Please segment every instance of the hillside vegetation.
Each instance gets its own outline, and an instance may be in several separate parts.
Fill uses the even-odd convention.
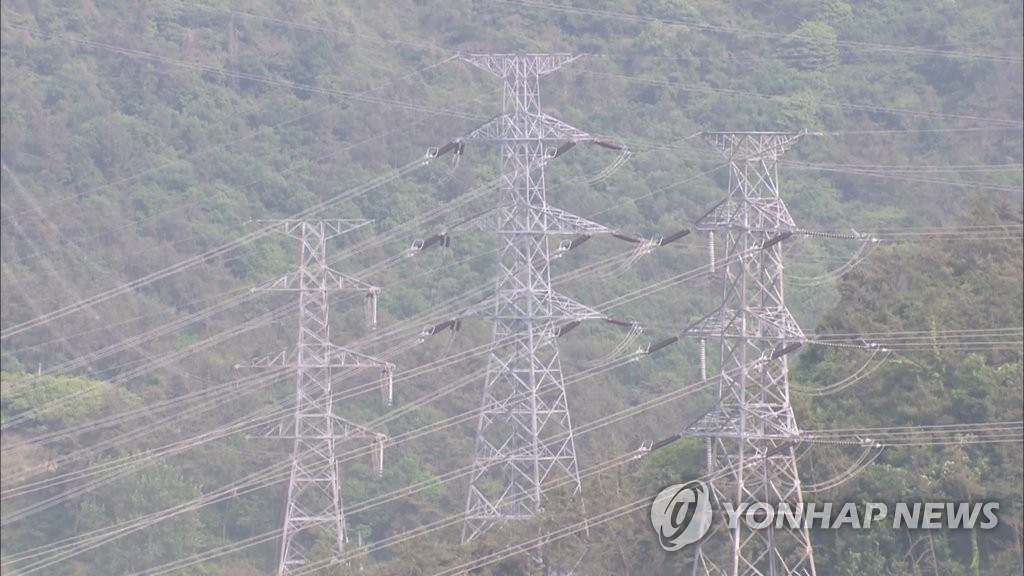
[[[573,126],[627,146],[633,155],[621,169],[594,182],[617,153],[583,145],[551,162],[546,174],[550,204],[645,239],[689,228],[728,193],[728,163],[697,134],[705,130],[809,131],[779,162],[780,190],[798,226],[823,234],[786,241],[787,300],[809,339],[883,343],[893,353],[805,344],[790,362],[794,404],[802,431],[970,425],[965,433],[891,447],[847,481],[807,496],[815,501],[1000,501],[1000,526],[994,530],[814,532],[815,556],[822,575],[1003,575],[1024,573],[1021,434],[979,442],[987,424],[1024,421],[1022,198],[1024,186],[1024,9],[1019,2],[934,0],[814,0],[386,1],[4,0],[0,3],[2,242],[2,510],[0,554],[4,575],[188,574],[218,576],[273,574],[276,569],[291,442],[260,437],[289,414],[295,373],[235,366],[294,346],[297,316],[294,295],[251,291],[298,266],[299,243],[266,230],[265,220],[301,216],[373,220],[328,246],[334,268],[382,288],[377,328],[367,326],[361,293],[337,294],[331,302],[334,343],[396,364],[394,405],[382,403],[374,370],[339,373],[337,413],[392,437],[379,478],[363,442],[340,443],[350,559],[323,574],[432,575],[494,553],[474,574],[688,574],[690,554],[662,552],[643,508],[543,545],[544,566],[514,546],[644,498],[703,473],[704,444],[688,437],[635,462],[626,457],[645,441],[668,437],[713,406],[713,392],[678,393],[700,379],[697,344],[686,339],[633,363],[613,355],[627,333],[621,326],[589,322],[559,339],[584,482],[583,498],[552,487],[543,517],[459,547],[459,524],[442,524],[465,507],[466,477],[451,475],[471,464],[476,419],[457,418],[478,407],[492,327],[485,319],[466,318],[458,329],[423,338],[421,330],[481,301],[495,285],[495,242],[473,219],[495,203],[501,164],[497,147],[469,142],[457,167],[446,157],[422,163],[428,149],[454,140],[501,111],[501,82],[455,57],[476,52],[570,52],[584,56],[541,80],[543,109]],[[718,306],[722,288],[706,275],[679,282],[681,274],[707,264],[707,238],[697,232],[632,262],[633,244],[598,237],[551,263],[559,291],[644,329],[624,352],[670,337]],[[855,465],[859,447],[814,446],[799,463],[804,485],[825,485]],[[452,243],[414,253],[409,247],[444,230]],[[852,231],[880,239],[862,253]]]

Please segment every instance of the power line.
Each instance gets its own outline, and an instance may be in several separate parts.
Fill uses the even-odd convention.
[[[178,263],[77,302],[52,311],[34,319],[10,327],[0,333],[0,339],[5,339],[63,317],[89,306],[104,302],[166,277],[182,272],[211,259],[220,256],[270,233],[274,229],[268,225],[262,228]],[[344,201],[384,185],[413,171],[427,164],[431,158],[415,160],[403,166],[375,178],[368,183],[315,205],[294,215],[293,219],[301,219],[336,205]]]
[[[86,196],[108,188],[135,181],[144,176],[175,165],[185,160],[202,157],[216,150],[226,149],[257,137],[264,132],[259,132],[216,145],[204,147],[178,159],[158,165],[119,179],[90,189],[84,192],[68,195],[40,204],[44,208],[62,203],[75,196]],[[367,96],[388,86],[406,79],[419,76],[428,71],[450,62],[455,57],[449,56],[439,61],[431,63],[366,90],[353,94],[359,96]],[[319,114],[334,107],[334,103],[293,118],[269,125],[272,130],[276,130]],[[111,45],[96,43],[93,47],[119,53],[123,55],[150,59],[157,56],[139,51],[128,52],[124,49]],[[61,39],[78,43],[86,43],[90,41],[33,29],[11,26],[12,29],[22,30],[54,39]],[[159,56],[162,62],[188,66],[192,63],[163,56]],[[19,216],[24,212],[9,212],[0,216],[0,221],[6,221]],[[318,89],[313,86],[295,84],[297,88]],[[177,206],[173,209],[180,210],[183,206]],[[399,103],[403,107],[406,103]],[[226,73],[232,73],[229,69]]]
[[[908,109],[874,105],[825,101],[818,105],[827,108],[847,109],[875,113],[883,113],[920,118],[982,122],[999,128],[1018,129],[1024,125],[1024,121],[960,114]],[[773,95],[756,92],[691,84],[643,77],[639,76],[582,69],[577,73],[594,76],[599,78],[614,79],[635,83],[670,87],[690,92],[699,92],[732,96],[748,97],[772,101],[806,103],[792,96]]]
[[[802,39],[820,42],[820,38],[803,37],[795,34],[783,34],[737,27],[723,26],[695,20],[667,19],[615,11],[554,4],[530,0],[500,0],[504,3],[521,5],[530,8],[538,8],[558,12],[649,24],[654,23],[672,27],[679,27],[685,30],[698,30],[730,33],[742,36],[767,38],[779,40],[784,39]],[[962,59],[983,60],[1002,63],[1018,64],[1024,61],[1020,58],[1002,54],[969,53],[958,51],[836,39],[835,44],[844,48],[866,51],[880,51],[901,54],[939,56]]]

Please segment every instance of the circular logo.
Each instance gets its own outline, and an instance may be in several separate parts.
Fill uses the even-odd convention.
[[[651,523],[659,536],[659,543],[666,551],[674,551],[701,539],[710,529],[712,515],[708,486],[699,479],[683,484],[672,485],[662,490],[655,498],[652,504],[650,514]]]

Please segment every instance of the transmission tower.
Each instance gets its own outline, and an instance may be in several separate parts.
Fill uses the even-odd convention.
[[[717,132],[705,134],[706,140],[728,159],[730,167],[729,196],[696,224],[698,229],[708,233],[712,268],[719,268],[723,282],[723,304],[687,332],[700,338],[703,360],[705,340],[719,341],[720,352],[718,400],[714,408],[687,431],[708,438],[708,468],[715,500],[730,501],[735,506],[757,502],[785,503],[802,508],[803,498],[793,449],[800,435],[790,402],[786,355],[804,343],[804,335],[785,305],[781,243],[798,230],[778,192],[777,159],[805,133]],[[696,550],[693,574],[766,575],[815,574],[811,542],[806,527],[794,530],[768,528],[752,531],[739,522],[729,533],[731,552],[727,566],[718,567],[706,551],[710,541]],[[721,256],[716,253],[714,239],[719,239]]]
[[[610,229],[547,205],[544,167],[547,161],[560,155],[579,142],[589,142],[620,150],[625,158],[629,154],[623,147],[604,142],[542,112],[538,80],[577,58],[566,54],[498,54],[463,56],[464,60],[503,80],[502,113],[467,135],[464,139],[500,142],[503,173],[495,217],[499,256],[494,300],[487,303],[493,323],[493,338],[488,357],[488,369],[482,395],[473,463],[466,504],[462,539],[465,543],[498,523],[529,518],[542,511],[542,485],[554,475],[567,475],[577,493],[581,487],[572,427],[556,338],[566,325],[604,315],[555,292],[551,287],[549,237],[556,235],[589,235],[611,233]],[[442,149],[463,149],[461,140]],[[579,243],[565,242],[562,250],[570,249]]]
[[[382,471],[385,436],[344,420],[333,413],[333,396],[337,391],[332,372],[336,368],[382,368],[385,399],[390,398],[393,366],[389,363],[336,346],[330,340],[329,315],[329,292],[342,290],[363,291],[367,296],[367,310],[371,326],[375,325],[378,288],[333,270],[326,263],[326,241],[369,223],[364,220],[327,220],[314,222],[287,220],[277,222],[279,231],[301,241],[301,264],[297,270],[257,289],[299,292],[299,330],[295,351],[251,361],[253,366],[264,367],[290,365],[296,369],[296,402],[290,434],[284,431],[290,426],[281,424],[263,437],[288,438],[294,441],[278,572],[279,576],[297,573],[323,547],[340,556],[346,539],[344,516],[335,446],[339,439],[369,439],[374,445],[375,467],[378,473]]]

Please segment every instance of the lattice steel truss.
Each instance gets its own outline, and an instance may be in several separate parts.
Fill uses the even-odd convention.
[[[336,346],[330,340],[329,315],[329,292],[341,290],[366,291],[370,324],[375,323],[378,288],[328,268],[326,257],[327,240],[369,223],[364,220],[329,220],[312,222],[289,220],[279,222],[279,231],[301,241],[301,264],[298,270],[259,288],[265,290],[298,291],[300,313],[297,345],[295,351],[253,360],[251,364],[258,367],[289,365],[296,368],[296,403],[291,434],[281,433],[288,426],[280,425],[264,436],[293,439],[294,443],[278,572],[278,576],[286,576],[302,570],[322,548],[340,556],[346,539],[344,514],[335,448],[337,440],[360,438],[374,442],[375,468],[382,470],[385,436],[344,420],[333,413],[333,395],[337,393],[331,370],[338,368],[380,368],[384,374],[384,396],[390,398],[392,364]]]
[[[723,305],[689,331],[689,335],[720,342],[719,398],[716,406],[687,432],[708,437],[708,473],[720,475],[712,483],[714,498],[737,505],[756,502],[785,502],[802,507],[803,499],[793,449],[799,433],[790,402],[786,354],[803,343],[805,337],[785,305],[781,243],[797,230],[778,190],[777,159],[805,133],[705,133],[706,139],[730,161],[729,196],[698,222],[697,228],[719,239],[719,255],[712,245],[711,256],[723,278]],[[726,566],[718,567],[709,552],[716,541],[709,540],[696,550],[693,574],[765,575],[816,574],[808,530],[767,529],[752,531],[739,522],[729,534],[731,551]]]
[[[501,54],[463,56],[464,60],[503,79],[503,112],[466,136],[465,140],[486,140],[500,142],[503,174],[495,221],[499,247],[499,266],[491,312],[494,328],[478,423],[473,466],[466,503],[462,540],[466,542],[498,523],[532,517],[542,510],[542,485],[554,475],[567,475],[579,492],[580,480],[573,433],[556,339],[559,324],[603,315],[552,291],[549,268],[552,257],[549,236],[564,234],[590,234],[612,232],[605,227],[547,205],[544,164],[580,141],[599,142],[593,137],[542,112],[538,79],[577,58],[566,54]],[[546,147],[550,141],[562,141],[561,147]]]

